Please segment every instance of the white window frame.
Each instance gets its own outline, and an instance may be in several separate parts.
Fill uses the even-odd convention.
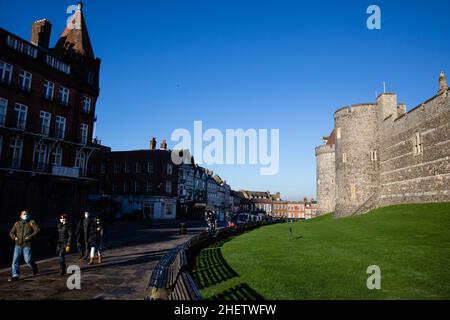
[[[173,165],[172,163],[168,163],[167,166],[167,175],[172,175],[173,173]]]
[[[86,145],[88,141],[89,126],[86,124],[85,123],[81,123],[81,133],[80,140],[81,144],[82,144]]]
[[[61,167],[62,166],[63,154],[63,150],[61,146],[59,145],[58,145],[53,149],[52,154],[52,165],[57,167]]]
[[[91,98],[87,96],[83,96],[83,104],[82,111],[87,114],[90,114],[91,110],[92,99]]]
[[[56,116],[56,138],[64,140],[65,138],[66,122],[66,118],[61,116]],[[62,132],[62,136],[61,134]]]
[[[80,151],[76,153],[76,154],[74,166],[75,168],[79,168],[80,170],[80,175],[83,175],[85,168],[87,159],[86,154],[84,151]]]
[[[44,83],[44,97],[49,100],[53,100],[54,96],[55,84],[52,82],[48,80],[45,80]]]
[[[152,184],[150,180],[147,180],[146,183],[146,188],[145,186],[146,193],[151,193],[152,191]]]
[[[147,173],[154,173],[154,166],[152,161],[148,161],[147,166]]]
[[[28,111],[28,107],[25,105],[18,103],[16,103],[14,109],[14,110],[16,114],[16,128],[23,130],[27,129],[26,128],[27,116]]]
[[[32,80],[32,74],[29,72],[24,70],[20,70],[18,78],[19,82],[19,86],[22,90],[29,91],[31,90]]]
[[[12,159],[12,167],[15,168],[20,168],[21,166],[23,151],[23,140],[17,137],[13,138],[11,138],[10,143],[10,148],[12,149],[11,153]],[[18,154],[15,153],[18,152]]]
[[[59,90],[59,95],[60,103],[66,106],[69,104],[70,95],[70,91],[68,88],[61,86]]]
[[[47,154],[48,146],[44,143],[40,141],[36,142],[34,146],[33,159],[33,167],[39,171],[43,171],[46,169],[47,163]]]
[[[0,126],[4,126],[6,122],[6,118],[8,106],[8,100],[4,98],[0,98]]]
[[[40,118],[41,134],[45,136],[49,136],[50,132],[51,120],[51,113],[41,110],[40,113]]]
[[[12,65],[0,60],[0,81],[6,83],[11,83],[13,71],[13,67]],[[6,76],[8,73],[8,77],[6,79]]]

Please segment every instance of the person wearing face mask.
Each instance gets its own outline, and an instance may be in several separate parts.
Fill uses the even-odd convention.
[[[95,223],[91,217],[89,212],[85,211],[83,218],[79,222],[77,226],[76,233],[77,246],[80,256],[80,260],[87,260],[89,252],[91,246],[89,242],[90,237],[91,237],[93,232],[95,232]]]
[[[58,235],[57,252],[59,258],[60,268],[60,275],[66,275],[66,265],[65,258],[66,254],[70,252],[70,250],[72,239],[72,227],[68,220],[68,216],[65,214],[61,214],[59,223],[57,227],[58,231]]]
[[[94,232],[89,240],[91,247],[90,254],[89,265],[92,265],[94,262],[95,254],[97,251],[98,259],[98,263],[101,264],[102,262],[102,251],[104,247],[104,231],[100,218],[97,217],[95,220],[95,234]]]
[[[10,232],[11,239],[15,241],[15,246],[12,267],[12,276],[8,281],[15,281],[20,280],[20,263],[22,256],[26,263],[31,270],[34,277],[38,272],[38,268],[36,264],[33,259],[32,252],[32,239],[36,237],[40,229],[35,221],[30,219],[30,214],[26,211],[22,211],[20,214],[20,221],[16,222]]]

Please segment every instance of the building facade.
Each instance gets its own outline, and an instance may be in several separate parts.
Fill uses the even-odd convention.
[[[99,93],[99,81],[100,59],[95,57],[89,38],[83,14],[82,4],[79,5],[71,20],[54,47],[50,47],[51,23],[47,20],[40,20],[33,23],[30,42],[0,28],[0,220],[7,221],[17,218],[17,211],[27,209],[38,219],[55,218],[61,211],[78,217],[87,206],[88,189],[97,182],[88,176],[88,165],[93,152],[98,148],[92,138],[96,119],[96,104]]]
[[[334,126],[335,142],[331,147],[321,146],[316,149],[318,175],[317,176],[319,207],[330,207],[337,217],[355,215],[365,213],[374,208],[403,203],[417,203],[446,202],[450,201],[450,111],[449,90],[444,73],[440,73],[438,93],[408,112],[405,104],[397,103],[397,95],[393,93],[385,93],[380,95],[375,103],[355,105],[339,109],[334,116]],[[321,186],[330,178],[333,165],[335,173],[335,186]],[[328,151],[324,157],[324,149]]]
[[[176,219],[177,215],[178,183],[178,167],[173,164],[171,157],[171,151],[167,149],[167,144],[164,140],[161,144],[160,149],[156,149],[156,141],[150,142],[150,149],[146,150],[126,151],[112,151],[108,157],[107,170],[106,175],[100,171],[95,171],[99,180],[107,186],[105,189],[106,195],[109,199],[117,204],[117,209],[118,217],[130,216],[139,218],[159,220]],[[105,156],[100,153],[93,160],[92,166],[96,168],[102,168]],[[91,200],[94,201],[105,194],[96,193],[91,195]]]

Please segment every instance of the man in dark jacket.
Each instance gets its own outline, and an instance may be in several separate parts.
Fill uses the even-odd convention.
[[[60,222],[57,227],[58,231],[57,253],[59,257],[60,267],[60,275],[66,275],[66,267],[65,258],[66,254],[70,252],[70,250],[72,239],[72,227],[68,220],[68,216],[65,214],[60,215]]]
[[[22,256],[28,266],[32,271],[33,275],[35,275],[39,272],[36,264],[33,259],[31,246],[32,240],[38,233],[40,229],[35,221],[30,219],[30,214],[26,211],[22,211],[20,214],[20,221],[16,222],[10,232],[11,239],[15,241],[15,246],[12,267],[12,278],[9,279],[9,281],[15,281],[20,280],[20,263]]]
[[[86,211],[83,218],[79,221],[77,226],[76,233],[77,246],[80,256],[80,260],[87,260],[89,254],[90,248],[89,240],[93,233],[95,233],[95,225],[94,220],[90,217],[90,213]]]

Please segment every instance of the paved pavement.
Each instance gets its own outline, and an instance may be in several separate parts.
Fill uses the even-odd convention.
[[[86,262],[78,260],[78,254],[72,254],[67,257],[67,265],[78,265],[81,269],[81,290],[69,290],[66,283],[68,276],[58,276],[59,266],[57,258],[42,260],[37,262],[40,270],[38,275],[33,277],[25,264],[21,266],[22,280],[14,283],[6,281],[10,275],[10,268],[0,270],[0,300],[44,300],[49,299],[53,300],[122,299],[143,299],[148,280],[154,267],[159,259],[173,247],[182,243],[191,236],[205,229],[205,222],[188,222],[189,230],[188,235],[179,235],[179,222],[165,222],[154,224],[140,222],[124,223],[114,226],[109,232],[108,248],[104,254],[104,262],[100,264],[96,263],[89,267]]]

